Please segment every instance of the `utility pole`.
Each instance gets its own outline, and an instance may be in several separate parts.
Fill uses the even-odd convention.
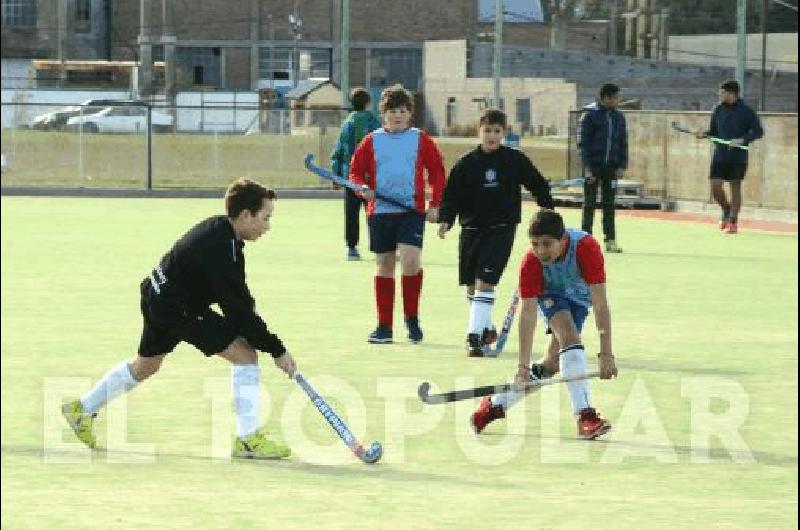
[[[139,96],[149,96],[152,94],[152,44],[151,40],[152,32],[151,25],[152,5],[151,0],[140,0],[140,32],[138,38],[138,43],[140,47],[139,78]]]
[[[746,10],[747,0],[737,0],[737,51],[736,74],[736,79],[740,87],[740,97],[744,96],[745,90],[746,47]]]
[[[617,39],[618,17],[618,0],[609,0],[610,8],[610,17],[608,51],[609,55],[617,55]]]
[[[168,105],[174,105],[176,92],[176,43],[177,39],[174,24],[174,0],[162,0],[162,11],[163,29],[162,42],[164,51],[165,73],[164,71],[165,94]]]
[[[495,16],[494,39],[493,70],[493,103],[496,108],[501,109],[501,89],[502,67],[503,43],[502,28],[503,30],[503,0],[495,0]]]
[[[340,85],[342,96],[342,108],[349,108],[349,94],[350,90],[349,67],[349,57],[350,17],[350,0],[341,0],[341,28],[340,51]]]
[[[294,13],[289,15],[289,21],[294,38],[293,59],[293,87],[296,88],[298,86],[300,69],[299,68],[299,41],[302,37],[302,27],[303,23],[299,16],[297,9],[297,4],[295,1],[295,8]]]
[[[767,43],[767,32],[768,0],[762,0],[761,21],[762,44],[761,65],[760,109],[762,111],[766,111],[766,65]]]

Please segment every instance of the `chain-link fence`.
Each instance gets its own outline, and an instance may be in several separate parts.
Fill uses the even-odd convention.
[[[711,142],[697,140],[694,135],[678,132],[672,128],[673,121],[690,130],[707,129],[710,116],[707,112],[640,111],[625,111],[629,140],[629,164],[627,178],[642,182],[645,193],[667,200],[710,201],[709,171],[713,149]],[[764,137],[751,145],[747,175],[743,185],[743,201],[745,206],[792,210],[798,209],[798,114],[762,113],[760,117],[765,131]],[[581,111],[572,111],[570,115],[569,125],[568,178],[580,178],[583,172],[578,144]]]
[[[223,188],[237,177],[249,177],[274,188],[320,187],[320,179],[304,169],[303,158],[312,152],[321,164],[327,165],[346,111],[338,110],[294,110],[228,106],[202,107],[172,107],[135,104],[55,106],[50,104],[2,103],[2,122],[3,186],[40,186],[74,188]]]

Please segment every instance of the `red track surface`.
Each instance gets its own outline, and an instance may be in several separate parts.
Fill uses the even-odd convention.
[[[716,216],[698,214],[674,212],[667,212],[656,210],[617,210],[617,214],[633,217],[658,219],[669,221],[698,222],[696,223],[715,224],[719,221]],[[776,221],[739,220],[738,225],[738,229],[768,231],[772,232],[791,233],[798,233],[798,225],[793,223]]]

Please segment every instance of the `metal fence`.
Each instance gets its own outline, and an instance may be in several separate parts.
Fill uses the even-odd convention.
[[[321,185],[321,180],[304,169],[303,158],[312,152],[322,164],[328,164],[346,110],[293,110],[235,106],[156,106],[132,104],[94,107],[22,103],[2,103],[2,122],[3,186],[32,186],[74,188],[126,188],[141,189],[186,188],[223,188],[236,177],[248,177],[275,188],[317,187]]]
[[[638,111],[625,111],[629,140],[629,159],[628,178],[642,182],[646,193],[666,200],[682,200],[711,202],[708,180],[713,147],[710,142],[697,140],[693,135],[677,132],[670,125],[674,121],[691,130],[708,127],[710,112]],[[766,134],[751,146],[747,176],[743,185],[743,202],[745,206],[797,211],[798,205],[798,114],[762,113],[760,117]],[[583,170],[578,146],[580,111],[574,111],[570,113],[567,171],[569,179],[581,177]]]

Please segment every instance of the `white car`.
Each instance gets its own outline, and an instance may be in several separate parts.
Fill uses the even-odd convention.
[[[147,108],[143,106],[121,106],[119,107],[108,107],[97,113],[89,115],[78,116],[71,118],[67,121],[67,128],[75,130],[81,129],[85,132],[101,132],[132,133],[147,132]],[[173,117],[160,111],[152,110],[151,116],[153,132],[163,132],[172,130],[173,124]]]

